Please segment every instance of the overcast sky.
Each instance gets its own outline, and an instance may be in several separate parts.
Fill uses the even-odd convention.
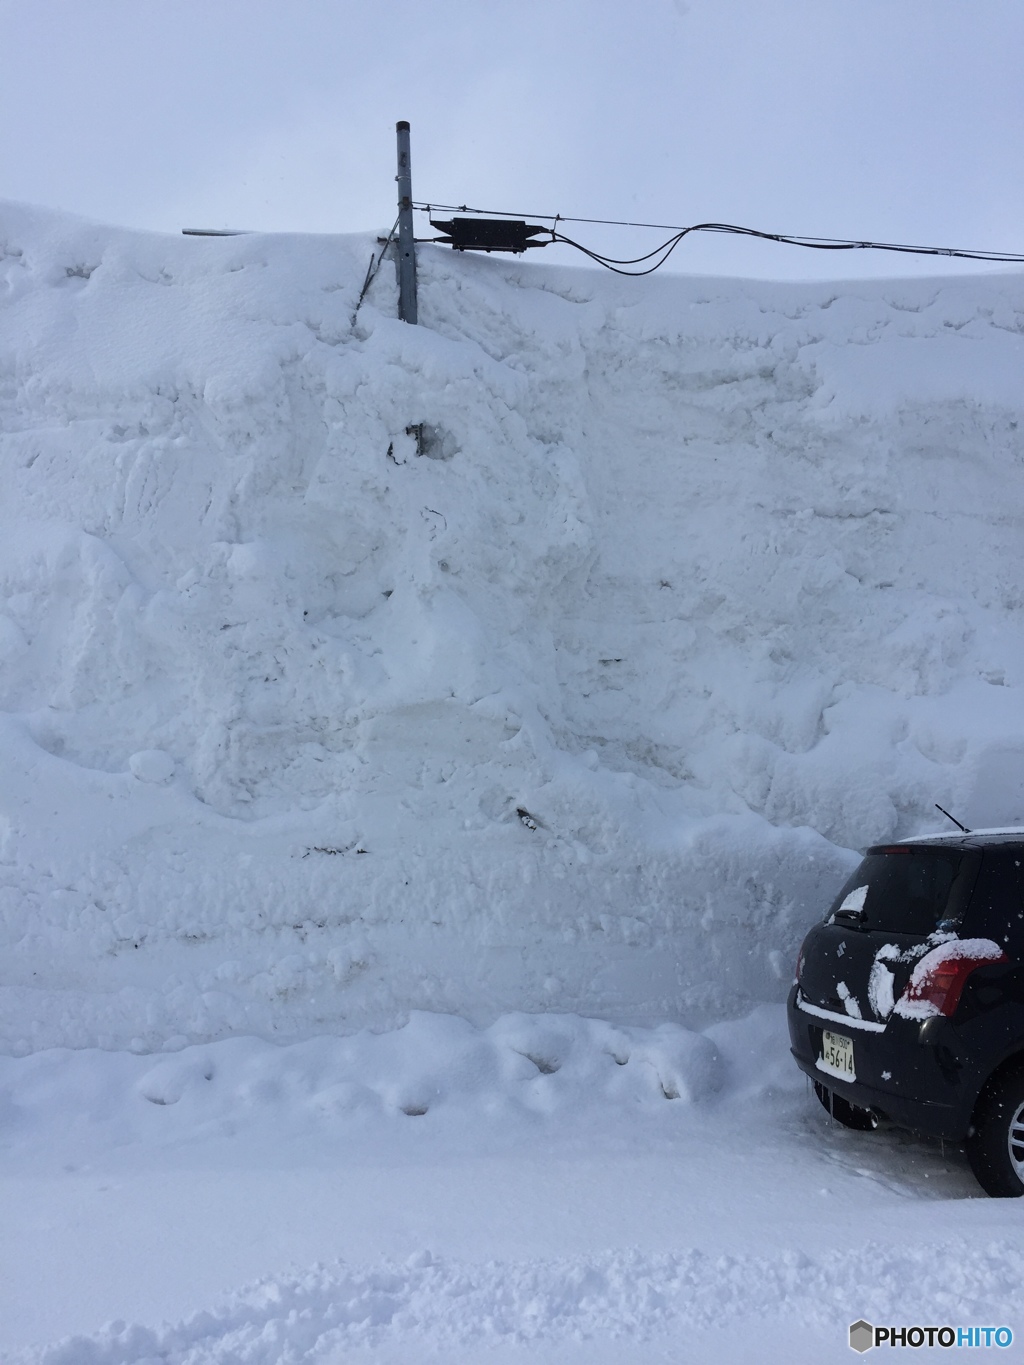
[[[714,218],[777,231],[1024,251],[1024,0],[431,0],[0,0],[0,197],[46,205],[124,225],[175,231],[187,225],[321,232],[385,229],[394,220],[395,120],[411,120],[414,197],[505,210],[688,223]],[[784,278],[942,273],[950,264],[869,253],[834,256],[735,239],[689,238],[674,258],[675,269]],[[654,235],[579,227],[573,234],[622,256],[653,245]]]

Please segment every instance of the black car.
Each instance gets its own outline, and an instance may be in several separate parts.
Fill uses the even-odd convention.
[[[835,1119],[852,1128],[872,1129],[882,1117],[901,1127],[963,1143],[972,1169],[985,1192],[999,1197],[1024,1195],[1024,830],[941,835],[870,847],[860,865],[840,891],[823,922],[806,934],[787,1006],[792,1053]]]

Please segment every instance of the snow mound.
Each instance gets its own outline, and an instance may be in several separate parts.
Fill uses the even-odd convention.
[[[281,1038],[399,1023],[414,1009],[456,1011],[482,1023],[510,1010],[570,1010],[635,1023],[673,1017],[695,1025],[782,995],[798,939],[848,872],[854,847],[927,829],[937,798],[972,825],[1024,819],[1020,538],[1024,281],[1012,274],[960,281],[796,287],[680,279],[628,283],[579,271],[421,252],[421,327],[397,323],[389,268],[353,316],[372,238],[256,237],[185,239],[125,232],[9,205],[0,209],[0,460],[5,492],[0,547],[0,1047],[19,1052],[55,1045],[156,1048],[172,1034],[194,1041],[245,1033]]]
[[[321,1128],[339,1137],[346,1125],[428,1118],[459,1126],[548,1115],[662,1109],[667,1099],[684,1105],[710,1098],[727,1080],[731,1089],[738,1083],[712,1038],[667,1022],[652,1029],[621,1027],[568,1015],[504,1015],[484,1031],[455,1016],[414,1012],[403,1029],[383,1034],[361,1032],[342,1038],[317,1038],[281,1047],[255,1038],[233,1038],[157,1056],[78,1050],[42,1051],[20,1059],[0,1058],[0,1111],[7,1150],[31,1150],[56,1123],[73,1136],[80,1152],[123,1147],[133,1142],[180,1143],[211,1132],[274,1131],[281,1138]],[[756,1015],[741,1025],[742,1044],[729,1043],[741,1055],[778,1043],[777,1019],[759,1021]]]
[[[774,1256],[708,1254],[698,1249],[659,1254],[622,1250],[559,1260],[462,1264],[424,1250],[401,1262],[373,1266],[321,1265],[288,1279],[266,1279],[213,1310],[201,1311],[180,1323],[155,1329],[117,1321],[92,1337],[79,1336],[17,1358],[29,1365],[134,1365],[151,1360],[173,1365],[277,1365],[283,1359],[302,1365],[341,1360],[352,1350],[399,1351],[403,1360],[451,1350],[513,1346],[533,1360],[538,1349],[581,1342],[598,1346],[618,1341],[633,1360],[630,1343],[692,1341],[694,1333],[715,1333],[705,1347],[720,1359],[722,1333],[738,1323],[770,1333],[779,1321],[837,1345],[848,1318],[851,1292],[874,1321],[901,1322],[910,1285],[918,1320],[940,1324],[981,1319],[1002,1321],[1024,1270],[1024,1254],[1012,1238],[977,1248],[947,1238],[941,1242],[895,1249],[873,1245],[808,1254],[790,1250]],[[947,1281],[950,1265],[957,1266],[953,1285]]]

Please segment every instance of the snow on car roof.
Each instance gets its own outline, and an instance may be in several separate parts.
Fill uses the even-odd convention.
[[[974,829],[966,831],[937,832],[933,834],[917,836],[897,841],[893,844],[904,845],[968,842],[972,843],[978,840],[984,840],[1006,842],[1024,841],[1024,827],[1002,827],[998,828]]]

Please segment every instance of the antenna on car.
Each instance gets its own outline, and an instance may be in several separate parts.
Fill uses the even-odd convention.
[[[963,824],[953,816],[939,804],[935,802],[935,807],[953,823],[964,833],[971,833],[970,829]]]

